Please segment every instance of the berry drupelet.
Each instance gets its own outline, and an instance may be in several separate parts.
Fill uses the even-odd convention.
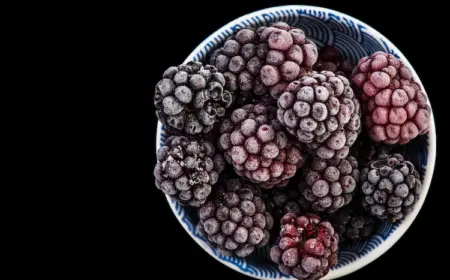
[[[321,220],[320,216],[312,214],[306,214],[302,216],[297,216],[292,213],[287,213],[281,220],[281,225],[280,236],[275,245],[271,248],[270,255],[273,262],[277,263],[281,272],[287,275],[292,275],[299,279],[319,279],[327,275],[330,269],[336,265],[338,260],[338,249],[339,237],[331,224],[327,221]]]
[[[299,141],[303,143],[307,143],[308,150],[320,157],[326,159],[337,158],[341,159],[346,157],[349,153],[349,149],[355,142],[361,130],[361,111],[359,102],[356,98],[351,87],[348,79],[343,76],[335,74],[329,71],[323,71],[319,73],[314,72],[303,77],[289,84],[278,100],[277,118],[290,134],[296,136]]]
[[[227,162],[233,165],[236,174],[258,184],[263,188],[268,189],[275,187],[279,187],[286,186],[289,181],[296,173],[297,168],[303,167],[305,159],[300,143],[296,143],[290,139],[277,120],[275,114],[276,108],[259,104],[249,104],[233,111],[228,119],[224,120],[220,128],[221,135],[219,141],[219,147],[225,151],[224,155]]]
[[[176,67],[174,66],[169,68],[164,72],[163,77],[157,84],[155,88],[154,102],[157,116],[161,123],[167,126],[167,128],[172,134],[181,133],[185,136],[198,135],[201,133],[207,133],[212,129],[214,124],[222,120],[225,116],[225,111],[232,103],[234,98],[231,92],[224,90],[225,79],[222,73],[218,72],[216,68],[210,65],[203,65],[199,62],[189,62]]]
[[[355,85],[360,88],[363,111],[368,132],[372,140],[376,142],[382,142],[386,144],[404,144],[418,136],[427,132],[430,124],[430,113],[431,109],[427,102],[427,96],[419,84],[414,80],[411,70],[401,61],[392,55],[382,52],[377,52],[369,56],[362,58],[356,66],[352,75],[352,79]]]
[[[198,207],[205,203],[212,191],[212,187],[217,183],[219,175],[225,168],[226,162],[221,154],[217,153],[213,144],[204,140],[192,141],[182,136],[172,136],[166,139],[164,145],[157,151],[157,163],[154,169],[156,187],[182,204]]]
[[[381,220],[391,219],[394,221],[401,220],[412,211],[414,206],[417,202],[422,189],[422,185],[419,174],[411,162],[404,160],[403,156],[399,154],[393,154],[391,155],[382,155],[370,163],[368,167],[364,168],[361,172],[361,177],[362,206],[371,214]]]
[[[200,221],[197,227],[200,233],[204,235],[214,247],[216,247],[223,255],[235,255],[239,257],[245,257],[251,254],[257,247],[261,247],[268,244],[270,237],[269,231],[273,226],[273,219],[269,212],[266,211],[266,206],[264,201],[261,197],[261,191],[258,186],[243,181],[239,178],[230,178],[218,190],[216,194],[215,200],[209,201],[199,208],[198,213]]]
[[[334,212],[344,206],[349,204],[358,190],[357,187],[360,175],[357,161],[354,157],[350,156],[341,160],[326,160],[319,157],[314,157],[310,162],[308,167],[303,170],[304,174],[304,178],[299,185],[300,190],[306,200],[312,203],[312,209],[316,211],[330,213]]]

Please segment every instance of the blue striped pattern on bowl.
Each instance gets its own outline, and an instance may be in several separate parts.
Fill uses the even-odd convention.
[[[346,59],[350,59],[356,62],[361,58],[377,51],[382,51],[390,53],[409,64],[400,52],[383,36],[367,25],[351,17],[338,12],[322,8],[307,6],[283,6],[255,12],[232,22],[216,32],[199,45],[197,49],[192,52],[185,62],[191,60],[207,62],[208,56],[213,50],[221,45],[227,37],[244,27],[265,25],[278,21],[283,21],[304,30],[307,37],[316,43],[320,47],[324,45],[331,45],[339,49],[341,55]],[[194,239],[197,243],[211,255],[229,267],[251,277],[262,279],[285,279],[292,278],[281,273],[268,257],[269,248],[258,249],[251,257],[245,258],[222,256],[218,251],[208,245],[207,240],[196,231],[196,223],[197,219],[195,211],[184,207],[175,201],[166,196],[170,206],[183,227]],[[398,222],[394,224],[388,221],[383,223],[369,240],[340,248],[339,259],[338,263],[323,280],[341,277],[369,263],[393,245],[413,220],[408,220],[407,225],[402,225],[405,221]],[[421,175],[425,177],[427,165],[429,160],[429,133],[412,142],[405,150],[405,157],[420,168]],[[164,128],[159,122],[158,129],[157,149],[162,145],[167,136]],[[421,201],[417,207],[420,208],[429,186],[429,180],[424,185]],[[397,231],[399,227],[405,227],[396,239],[385,242]],[[432,163],[434,170],[434,159],[435,141],[433,136],[432,150],[433,148]],[[434,120],[432,116],[432,127],[430,131],[434,131]],[[377,256],[366,257],[375,251]],[[408,219],[413,219],[417,214],[418,210],[412,216]],[[376,250],[381,246],[386,246],[381,250]]]

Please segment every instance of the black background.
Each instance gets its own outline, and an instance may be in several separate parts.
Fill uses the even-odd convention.
[[[418,73],[428,93],[432,106],[438,132],[438,154],[433,181],[426,201],[419,215],[406,233],[391,249],[369,265],[341,279],[390,279],[416,277],[420,274],[444,270],[446,252],[448,227],[441,218],[448,209],[445,201],[448,184],[445,169],[445,147],[443,125],[448,117],[445,110],[449,84],[445,77],[448,72],[448,46],[441,38],[444,33],[442,23],[441,7],[434,5],[425,6],[408,3],[393,5],[392,1],[336,1],[328,2],[320,1],[286,2],[241,1],[234,3],[227,1],[209,1],[205,4],[189,1],[185,5],[163,0],[142,11],[140,7],[126,16],[129,29],[125,30],[129,43],[129,59],[134,61],[133,71],[142,88],[138,95],[137,106],[142,108],[143,115],[139,117],[146,122],[138,128],[144,132],[144,146],[139,148],[137,157],[144,161],[139,163],[137,174],[142,181],[137,182],[136,192],[129,198],[131,212],[128,223],[133,252],[124,257],[133,257],[133,271],[150,277],[160,271],[164,277],[206,279],[221,277],[237,279],[251,279],[226,267],[211,257],[192,240],[173,215],[164,197],[154,186],[153,170],[155,159],[156,120],[152,101],[154,87],[167,67],[180,64],[200,42],[219,28],[238,17],[259,9],[288,4],[304,4],[321,6],[337,10],[357,18],[370,25],[390,39],[405,55]]]

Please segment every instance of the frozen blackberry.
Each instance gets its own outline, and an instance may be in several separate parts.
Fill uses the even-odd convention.
[[[296,136],[299,141],[303,143],[307,143],[308,150],[313,154],[325,159],[337,158],[340,159],[344,158],[348,155],[350,147],[354,144],[361,130],[361,124],[360,120],[361,114],[360,104],[353,92],[348,79],[343,76],[335,74],[329,71],[323,71],[319,73],[314,72],[299,79],[289,84],[285,91],[278,99],[278,105],[277,118],[290,134]]]
[[[233,165],[236,174],[258,184],[263,188],[268,189],[275,187],[286,186],[289,180],[304,163],[304,156],[301,146],[290,139],[276,119],[275,112],[276,108],[258,104],[248,104],[232,112],[229,118],[225,119],[220,128],[221,135],[219,141],[219,147],[224,150],[224,155],[227,162]]]
[[[373,234],[375,229],[376,223],[375,219],[369,214],[361,207],[358,207],[359,204],[351,204],[348,206],[344,207],[331,215],[328,219],[331,223],[336,231],[339,235],[339,239],[340,243],[350,243],[356,241],[365,240]]]
[[[411,70],[403,62],[392,55],[382,52],[377,52],[369,56],[362,58],[359,62],[352,75],[352,79],[355,85],[360,88],[364,119],[369,135],[373,141],[388,144],[405,144],[419,135],[424,134],[429,130],[431,108],[427,103],[428,99],[427,95],[413,78]]]
[[[157,151],[157,163],[154,169],[155,183],[157,188],[167,195],[172,197],[182,204],[197,207],[205,203],[218,179],[220,173],[224,170],[226,163],[222,155],[217,153],[213,144],[205,140],[191,141],[182,136],[172,136],[166,139],[164,145]]]
[[[306,199],[312,203],[312,209],[321,212],[332,213],[350,203],[357,192],[357,188],[360,176],[356,159],[351,156],[341,160],[326,160],[319,157],[315,157],[310,161],[308,167],[303,169],[304,175],[304,179],[300,182],[299,187],[301,192]]]
[[[414,206],[417,202],[422,189],[422,184],[419,174],[411,162],[404,160],[403,156],[399,154],[393,154],[391,155],[381,155],[375,160],[370,162],[369,166],[361,171],[361,178],[362,205],[369,213],[381,220],[392,219],[392,221],[401,220],[412,211]]]
[[[222,120],[225,116],[225,112],[232,103],[234,99],[232,93],[224,89],[225,79],[222,73],[218,72],[214,66],[208,65],[203,65],[199,62],[189,62],[176,67],[174,66],[169,68],[164,72],[163,77],[157,84],[155,88],[154,102],[158,119],[172,131],[176,134],[182,133],[184,135],[197,135],[201,133],[207,133],[212,129],[214,124]]]
[[[319,49],[318,61],[314,64],[313,69],[319,72],[322,71],[330,71],[343,76],[350,77],[354,67],[355,66],[351,60],[344,60],[337,49],[331,46],[325,46]]]
[[[307,39],[303,30],[289,25],[283,22],[277,22],[265,27],[260,27],[257,31],[260,37],[260,42],[265,43],[267,52],[264,63],[260,71],[260,77],[262,82],[265,86],[270,87],[270,93],[275,99],[282,93],[284,88],[291,82],[297,79],[303,74],[311,69],[316,62],[318,57],[317,47],[314,42]]]
[[[245,257],[249,255],[258,247],[262,247],[268,244],[270,237],[269,231],[273,226],[273,219],[269,212],[266,211],[266,205],[260,195],[260,190],[258,186],[247,183],[238,178],[231,178],[218,190],[215,200],[209,201],[199,208],[198,214],[200,221],[198,226],[201,233],[205,235],[211,244],[219,250],[223,255],[235,255],[239,257]]]
[[[302,216],[297,216],[292,213],[287,213],[281,220],[281,225],[280,236],[275,246],[271,247],[270,256],[272,261],[278,264],[280,270],[283,274],[295,276],[298,279],[319,279],[327,275],[330,269],[334,267],[338,261],[338,249],[339,237],[330,222],[322,220],[320,216],[308,213]]]
[[[245,95],[245,104],[252,103],[259,97],[268,93],[268,87],[261,82],[260,75],[260,71],[264,64],[268,50],[268,46],[264,43],[260,43],[260,39],[255,29],[247,27],[240,30],[235,34],[226,39],[222,47],[214,51],[210,58],[210,63],[216,67],[220,72],[224,74],[225,80],[225,89],[229,91],[235,92],[238,99],[241,95]]]

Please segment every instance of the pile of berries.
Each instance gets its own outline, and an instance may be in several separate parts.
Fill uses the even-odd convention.
[[[156,115],[169,135],[157,153],[157,163],[154,169],[156,187],[167,196],[195,210],[198,231],[209,244],[225,255],[246,258],[260,248],[269,246],[270,254],[267,261],[277,265],[281,273],[301,279],[321,279],[339,262],[339,246],[367,239],[377,231],[377,226],[382,222],[398,222],[412,211],[421,194],[422,180],[416,166],[397,151],[397,147],[405,147],[429,130],[431,113],[426,93],[414,78],[410,69],[400,60],[388,53],[376,52],[357,61],[347,60],[339,50],[331,46],[318,47],[302,30],[283,22],[277,22],[266,26],[241,29],[229,37],[202,62],[192,62],[166,68],[155,88],[154,97]]]

